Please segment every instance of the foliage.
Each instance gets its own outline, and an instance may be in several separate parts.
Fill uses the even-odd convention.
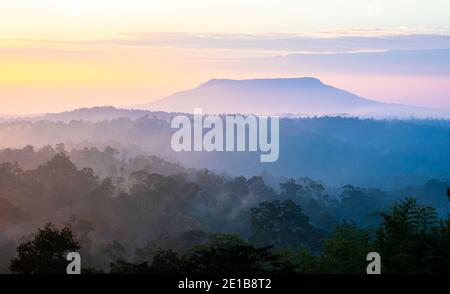
[[[381,213],[383,220],[381,224],[376,231],[377,236],[376,245],[379,249],[384,261],[385,272],[421,273],[429,273],[434,272],[436,268],[443,269],[445,264],[448,271],[450,265],[449,261],[450,253],[448,249],[441,253],[440,250],[444,244],[449,245],[448,240],[448,221],[444,223],[438,219],[436,211],[430,207],[418,205],[416,200],[412,198],[408,198],[398,203],[394,204],[389,211]]]
[[[309,223],[309,219],[302,211],[301,207],[290,199],[282,201],[277,200],[270,202],[262,202],[256,207],[251,209],[251,225],[253,233],[250,239],[250,241],[258,246],[272,246],[277,248],[282,247],[297,249],[302,246],[306,246],[310,248],[317,248],[318,242],[323,234]]]
[[[18,158],[28,156],[22,160],[30,164],[50,156],[49,160],[32,169],[22,169],[15,163],[0,163],[0,250],[6,261],[11,259],[10,270],[19,273],[65,272],[66,262],[63,258],[65,251],[78,249],[83,258],[83,272],[90,273],[109,272],[116,273],[192,273],[207,272],[264,273],[268,272],[323,273],[364,273],[366,264],[365,255],[374,250],[382,255],[382,272],[401,273],[442,273],[450,270],[450,234],[448,217],[425,204],[425,195],[431,195],[441,203],[446,197],[448,182],[434,180],[421,187],[411,187],[394,196],[378,189],[368,189],[347,185],[331,194],[322,184],[308,178],[292,179],[279,179],[265,175],[247,178],[216,174],[207,170],[186,169],[157,157],[139,157],[121,160],[113,148],[66,151],[62,144],[55,147],[36,151],[31,147],[0,152],[0,157]],[[21,236],[30,234],[31,227],[50,221],[58,225],[71,226],[60,230],[51,224],[38,230],[33,240],[21,244],[17,247],[18,255],[15,259],[12,253]],[[419,195],[418,200],[408,198],[391,203],[404,194]],[[95,163],[93,168],[79,166],[80,162],[84,164]],[[266,183],[280,185],[279,191]],[[96,170],[102,171],[103,176],[97,175]],[[7,264],[0,264],[4,272]],[[10,237],[12,230],[17,236]]]
[[[18,257],[11,260],[10,269],[13,273],[30,274],[43,274],[66,273],[67,264],[66,257],[67,252],[77,251],[80,247],[78,243],[74,240],[72,232],[68,227],[58,230],[54,225],[49,223],[39,230],[32,240],[20,244],[17,248]]]
[[[324,241],[323,251],[319,258],[319,272],[338,274],[348,273],[357,274],[364,274],[367,266],[366,257],[368,253],[376,250],[370,237],[370,233],[366,230],[362,230],[354,224],[344,224],[336,228],[332,236]]]

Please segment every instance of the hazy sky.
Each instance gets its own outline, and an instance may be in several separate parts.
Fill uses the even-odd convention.
[[[446,0],[398,0],[382,1],[360,0],[316,0],[312,1],[290,0],[165,0],[158,1],[146,0],[130,0],[126,1],[108,0],[16,0],[14,1],[1,1],[0,31],[2,35],[14,36],[19,35],[40,35],[64,37],[68,34],[105,34],[119,32],[137,32],[146,31],[169,32],[201,32],[239,33],[258,32],[262,33],[273,32],[307,32],[360,29],[407,27],[412,29],[427,28],[433,30],[447,30],[450,16],[450,2]]]
[[[77,107],[99,105],[130,105],[148,102],[178,90],[192,87],[211,78],[237,78],[315,76],[332,85],[340,87],[366,97],[386,101],[450,108],[450,75],[447,69],[449,58],[448,51],[401,56],[402,63],[384,72],[381,67],[361,69],[356,60],[379,60],[388,67],[397,60],[375,54],[387,50],[415,50],[450,49],[450,1],[356,0],[334,1],[264,0],[167,0],[161,1],[31,0],[1,1],[0,6],[0,97],[2,104],[1,114],[18,114],[65,110]],[[353,55],[348,67],[338,64],[342,53],[357,54],[356,52],[372,52],[367,55]],[[276,57],[299,54],[304,56],[287,66]],[[326,63],[316,54],[328,54]]]

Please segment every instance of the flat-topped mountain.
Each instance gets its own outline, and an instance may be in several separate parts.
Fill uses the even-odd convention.
[[[173,94],[162,99],[142,106],[142,108],[161,111],[192,112],[194,108],[202,108],[203,112],[215,114],[220,113],[266,114],[279,115],[287,114],[302,115],[346,115],[370,117],[442,117],[446,115],[437,110],[410,106],[384,103],[364,98],[343,90],[325,84],[318,79],[309,77],[301,78],[254,79],[246,80],[213,79],[193,89]]]
[[[285,79],[263,79],[241,80],[213,79],[193,89],[173,94],[156,102],[148,104],[146,108],[154,110],[160,110],[186,112],[192,112],[194,107],[202,108],[205,113],[244,113],[267,114],[284,114],[288,113],[305,114],[318,114],[345,113],[358,109],[376,106],[380,103],[363,98],[342,90],[323,84],[320,80],[313,78],[287,78]]]

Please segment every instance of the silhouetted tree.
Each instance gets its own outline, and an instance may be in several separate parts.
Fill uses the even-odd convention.
[[[250,241],[257,246],[272,246],[280,248],[287,248],[296,249],[302,246],[305,246],[317,249],[323,234],[309,223],[309,219],[302,211],[301,207],[290,200],[281,201],[277,200],[269,202],[262,202],[256,207],[251,209],[251,222],[252,234]]]
[[[178,253],[174,252],[175,251],[168,249],[170,250],[161,250],[157,252],[153,257],[153,261],[151,266],[152,272],[157,273],[181,273],[183,265],[181,260],[179,257]]]
[[[66,268],[68,263],[66,259],[66,254],[69,252],[76,251],[81,248],[74,239],[70,228],[65,227],[59,231],[53,224],[49,223],[39,230],[32,240],[21,244],[17,248],[18,257],[11,260],[10,269],[12,273],[33,274],[66,273]]]
[[[151,268],[147,262],[140,263],[136,263],[130,262],[123,260],[119,260],[114,262],[110,263],[110,273],[113,274],[147,274],[152,273],[152,272]]]
[[[182,258],[183,262],[183,271],[189,273],[203,273],[226,274],[248,274],[253,273],[276,272],[283,271],[284,266],[280,261],[278,256],[272,253],[268,247],[256,248],[244,241],[236,235],[218,234],[212,234],[207,244],[194,247],[191,251],[187,252]]]

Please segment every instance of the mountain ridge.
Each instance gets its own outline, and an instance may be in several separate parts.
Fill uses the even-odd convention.
[[[146,104],[127,107],[100,106],[80,108],[69,111],[30,115],[10,116],[1,116],[0,121],[21,120],[34,121],[41,120],[64,121],[79,120],[96,121],[123,118],[137,119],[144,116],[153,117],[166,120],[178,114],[188,114],[193,112],[194,108],[202,108],[204,113],[221,114],[231,113],[273,115],[290,117],[338,116],[383,119],[434,119],[450,119],[449,111],[431,108],[385,103],[365,98],[344,90],[326,84],[314,77],[304,77],[302,78],[270,78],[237,80],[231,79],[211,79],[194,88],[178,92],[156,101]],[[179,104],[172,108],[170,104]]]
[[[303,77],[299,78],[269,78],[236,80],[232,79],[212,79],[194,88],[172,94],[161,99],[139,106],[142,109],[165,111],[183,112],[187,113],[192,112],[194,108],[202,108],[205,113],[217,114],[224,113],[234,113],[272,115],[289,114],[310,116],[337,115],[344,115],[379,118],[396,117],[400,118],[409,117],[425,118],[434,117],[450,117],[450,115],[440,110],[430,108],[386,103],[361,97],[348,91],[331,86],[314,77]]]

